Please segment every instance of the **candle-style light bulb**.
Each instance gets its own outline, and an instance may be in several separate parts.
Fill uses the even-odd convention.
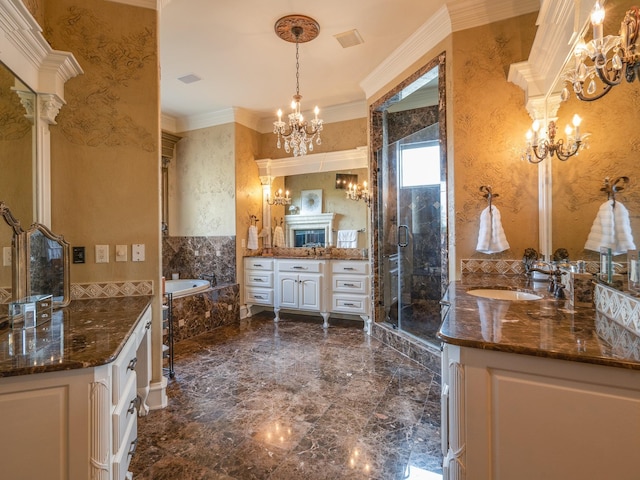
[[[315,106],[314,111],[315,116],[315,120],[319,119],[318,118],[319,110],[318,106]]]
[[[280,109],[278,109],[277,113],[278,117],[278,121],[281,121],[282,115],[282,110]]]
[[[577,114],[576,113],[573,117],[572,122],[575,128],[576,134],[575,133],[576,139],[577,140],[581,139],[580,138],[580,132],[579,128],[581,124],[582,118]]]
[[[597,41],[602,40],[603,36],[603,23],[605,16],[605,11],[598,0],[595,4],[591,14],[591,21],[593,28],[593,39]]]

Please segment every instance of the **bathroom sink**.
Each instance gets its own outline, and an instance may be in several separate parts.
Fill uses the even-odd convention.
[[[478,297],[501,300],[519,301],[530,300],[540,300],[543,296],[532,293],[512,290],[498,289],[474,289],[466,292],[469,294]]]

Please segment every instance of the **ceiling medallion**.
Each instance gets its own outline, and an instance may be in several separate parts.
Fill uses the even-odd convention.
[[[308,42],[314,39],[318,36],[320,29],[319,24],[313,18],[303,15],[294,14],[285,16],[276,21],[274,28],[277,36],[286,41],[293,43],[303,43]]]

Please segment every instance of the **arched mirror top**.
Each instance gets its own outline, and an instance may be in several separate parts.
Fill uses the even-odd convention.
[[[27,296],[44,295],[52,295],[54,307],[67,306],[70,302],[70,280],[69,276],[70,266],[70,246],[61,235],[57,235],[44,225],[35,222],[26,232],[27,260]]]

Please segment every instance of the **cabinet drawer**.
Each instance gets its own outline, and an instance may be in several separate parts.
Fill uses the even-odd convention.
[[[137,446],[137,420],[134,415],[127,426],[124,439],[113,459],[112,470],[112,480],[123,480],[127,478],[128,468]]]
[[[256,257],[258,258],[245,258],[245,269],[261,270],[268,271],[273,271],[273,259],[267,259]]]
[[[368,281],[370,279],[366,276],[346,276],[336,275],[332,277],[332,288],[333,292],[347,292],[359,294],[366,294],[368,291]]]
[[[278,271],[283,272],[315,273],[321,273],[323,270],[324,261],[308,260],[284,260],[282,261],[278,261]]]
[[[369,309],[368,307],[369,297],[365,295],[346,295],[334,294],[332,297],[332,312],[339,312],[355,314],[368,314]]]
[[[262,287],[273,288],[273,273],[264,271],[245,271],[245,285],[250,286],[255,286]]]
[[[135,376],[135,369],[137,362],[136,352],[138,344],[138,336],[134,331],[116,360],[112,364],[112,376],[113,380],[112,401],[114,405],[117,405],[130,378]]]
[[[332,273],[344,273],[355,274],[368,275],[369,271],[369,263],[366,261],[332,261]]]
[[[273,306],[273,290],[256,288],[245,288],[245,303],[249,304],[260,305],[266,305]]]
[[[137,402],[136,377],[132,376],[127,383],[124,393],[112,414],[113,434],[113,451],[116,452],[122,443],[129,423],[137,414],[137,410],[136,406]]]

